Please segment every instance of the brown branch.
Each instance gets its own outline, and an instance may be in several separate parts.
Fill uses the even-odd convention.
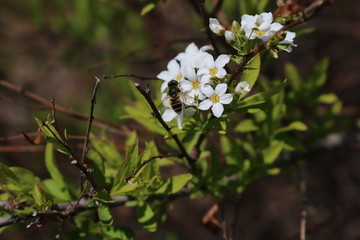
[[[96,81],[93,91],[93,94],[91,100],[90,112],[86,131],[84,145],[83,150],[80,162],[80,164],[84,164],[84,160],[86,155],[87,147],[88,147],[89,139],[92,123],[94,119],[93,113],[96,102],[96,95],[99,83],[100,83],[100,79],[97,77],[95,77]]]
[[[187,152],[184,146],[181,142],[176,134],[172,134],[170,130],[171,130],[171,127],[166,124],[158,110],[155,104],[150,96],[150,89],[148,88],[145,90],[141,87],[139,83],[135,82],[135,86],[138,90],[144,97],[145,98],[152,109],[154,117],[156,118],[173,139],[176,143],[181,153],[181,157],[185,157],[185,158],[190,166],[194,174],[196,174],[198,170],[195,164],[195,159],[191,158]]]
[[[157,78],[155,77],[145,77],[133,74],[121,74],[119,75],[103,76],[104,79],[119,78],[127,77],[136,78],[143,81],[146,80],[157,80]]]
[[[309,20],[315,16],[321,9],[335,1],[336,0],[315,0],[311,5],[304,9],[303,14],[301,17],[291,22],[283,27],[274,34],[280,34],[280,33],[285,31]],[[267,40],[269,41],[266,41],[261,45],[257,48],[252,51],[247,55],[246,55],[244,60],[239,66],[234,74],[233,73],[231,77],[229,80],[229,85],[245,68],[245,67],[251,59],[264,50],[269,43],[270,43],[271,39]]]

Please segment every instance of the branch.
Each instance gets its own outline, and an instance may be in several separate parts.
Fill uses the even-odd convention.
[[[151,92],[148,88],[145,90],[141,87],[139,83],[135,82],[135,86],[139,91],[145,98],[149,104],[153,111],[153,114],[164,128],[174,140],[179,148],[181,153],[181,156],[186,158],[187,161],[191,168],[194,173],[197,173],[197,168],[195,164],[195,159],[191,158],[187,152],[184,146],[179,139],[177,135],[171,133],[171,127],[166,124],[154,103],[149,94]]]
[[[35,212],[27,215],[20,216],[16,214],[4,218],[0,218],[0,228],[10,225],[25,221],[26,220],[51,217],[54,218],[54,217],[61,221],[69,217],[73,217],[82,212],[89,210],[93,210],[97,208],[97,206],[89,206],[89,202],[92,200],[88,197],[84,197],[76,201],[59,203],[52,206],[51,210],[39,212]],[[184,188],[176,193],[169,195],[153,195],[148,197],[146,201],[151,201],[165,198],[169,200],[174,200],[183,197],[189,196],[192,192],[188,189]],[[125,205],[125,203],[131,200],[134,200],[135,198],[128,196],[117,196],[111,198],[115,201],[107,205],[112,208]],[[11,206],[5,201],[0,201],[0,207],[6,210],[12,210]],[[29,228],[32,224],[28,224]]]
[[[119,78],[125,77],[129,77],[136,78],[143,81],[146,80],[157,80],[157,78],[155,77],[145,77],[133,74],[122,74],[118,75],[104,76],[103,77],[104,79]]]
[[[336,0],[315,0],[311,5],[304,9],[303,14],[301,17],[291,22],[283,27],[274,34],[279,34],[291,28],[301,24],[309,20],[315,16],[321,9],[335,1]],[[263,51],[271,40],[270,38],[268,41],[266,41],[261,45],[257,48],[252,51],[247,55],[246,55],[244,60],[239,66],[236,71],[231,77],[229,80],[229,84],[242,72],[249,61],[258,54]]]
[[[84,164],[84,160],[85,158],[88,145],[90,132],[91,130],[91,126],[94,119],[93,113],[96,102],[96,95],[99,83],[100,83],[100,79],[96,77],[95,76],[96,82],[94,87],[93,94],[91,100],[90,114],[89,117],[86,131],[84,145],[81,159],[80,164]]]

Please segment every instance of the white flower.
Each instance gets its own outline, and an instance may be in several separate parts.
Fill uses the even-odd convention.
[[[250,87],[248,82],[246,81],[242,81],[240,82],[239,82],[235,88],[235,93],[239,95],[241,95],[242,94],[250,91]]]
[[[181,90],[191,97],[194,98],[196,97],[194,96],[198,96],[199,100],[203,100],[206,96],[201,92],[201,88],[206,84],[208,84],[210,80],[209,77],[205,76],[201,76],[201,77],[197,74],[196,73],[194,68],[189,65],[184,68],[184,72],[185,80],[181,81],[180,86]]]
[[[220,36],[224,35],[225,29],[219,22],[216,18],[210,18],[209,21],[209,27],[212,32],[217,35]]]
[[[241,21],[241,28],[245,30],[245,34],[247,38],[251,39],[255,39],[255,38],[260,36],[270,29],[272,21],[273,21],[272,13],[263,13],[259,15],[258,14],[254,15],[254,16],[246,14],[242,16]]]
[[[168,63],[167,68],[168,70],[160,72],[157,76],[158,79],[164,80],[163,84],[161,86],[161,92],[162,92],[167,88],[168,84],[169,81],[174,80],[180,81],[184,79],[183,73],[181,67],[177,61],[173,59]]]
[[[207,55],[211,55],[205,51],[209,50],[213,50],[213,47],[209,45],[204,46],[199,49],[193,42],[186,47],[185,52],[182,52],[178,54],[175,58],[176,60],[180,61],[181,65],[184,66],[189,64],[190,65],[195,68],[199,68],[203,66],[204,65],[203,60],[203,58]]]
[[[225,54],[221,54],[215,61],[212,55],[208,55],[204,57],[203,61],[204,63],[204,67],[200,68],[198,71],[198,75],[207,75],[211,78],[217,77],[218,78],[223,78],[227,73],[224,67],[230,60],[229,56]]]
[[[296,47],[297,45],[293,43],[293,41],[296,35],[294,32],[287,31],[286,34],[285,39],[279,42],[280,45],[287,45],[289,46],[285,49],[284,50],[288,52],[291,52],[292,50],[292,46]]]
[[[233,96],[229,93],[225,93],[227,89],[227,84],[225,83],[221,83],[216,86],[214,91],[213,88],[209,85],[203,87],[202,91],[208,98],[200,103],[199,108],[201,110],[208,110],[211,106],[211,109],[214,115],[218,118],[221,116],[224,110],[223,104],[228,104],[233,100]]]
[[[234,33],[232,31],[226,30],[225,33],[225,38],[227,43],[230,44],[234,43],[236,40]]]

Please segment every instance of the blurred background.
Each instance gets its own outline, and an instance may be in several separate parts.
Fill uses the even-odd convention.
[[[87,115],[96,76],[123,74],[134,74],[146,77],[153,77],[166,68],[166,63],[191,42],[201,45],[209,44],[203,30],[202,22],[189,1],[170,0],[159,4],[157,8],[144,16],[139,15],[145,3],[141,1],[89,0],[75,1],[66,0],[40,1],[1,0],[0,13],[0,161],[13,166],[21,166],[29,169],[41,177],[48,177],[43,162],[43,147],[30,145],[22,135],[22,131],[33,134],[37,128],[34,117],[44,119],[52,110],[35,100],[40,98],[49,103],[54,99],[56,104],[65,108],[57,114],[59,124],[74,136],[73,145],[81,144],[87,123],[74,113]],[[360,239],[360,158],[359,119],[360,85],[360,1],[343,0],[325,8],[313,19],[302,26],[314,30],[295,39],[297,46],[291,54],[281,52],[279,60],[274,60],[274,64],[266,69],[268,74],[284,78],[284,64],[291,61],[298,69],[305,80],[315,63],[326,56],[330,58],[330,66],[324,92],[334,92],[343,102],[341,117],[348,119],[347,130],[327,141],[327,149],[309,152],[306,156],[303,168],[295,170],[290,174],[282,174],[261,179],[250,185],[237,203],[227,207],[229,212],[237,206],[239,210],[238,232],[239,239],[298,239],[300,216],[303,198],[296,183],[299,176],[306,181],[307,188],[306,195],[308,214],[307,228],[309,239],[338,239],[349,240]],[[201,218],[215,202],[210,198],[193,200],[177,199],[171,206],[166,224],[156,233],[148,233],[140,227],[131,209],[120,208],[114,209],[116,223],[126,224],[135,229],[139,239],[222,239],[221,235],[214,235],[201,225]],[[131,104],[132,94],[128,90],[134,78],[103,80],[99,89],[95,111],[95,118],[110,122],[120,131],[110,133],[114,140],[120,142],[133,130],[146,134],[140,125],[119,118],[124,112],[124,105]],[[35,234],[39,240],[53,238],[56,226],[26,229],[23,223],[7,229],[0,235],[0,239],[27,239]],[[222,19],[239,19],[242,14],[237,2],[233,0],[224,2],[224,12],[220,12]],[[60,161],[60,168],[70,177],[77,179],[77,171],[68,166],[66,161]],[[276,7],[268,5],[267,11],[273,11]]]

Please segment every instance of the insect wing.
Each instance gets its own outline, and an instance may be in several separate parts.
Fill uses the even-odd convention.
[[[194,106],[195,104],[195,99],[189,95],[185,93],[181,92],[182,93],[179,93],[180,100],[183,101],[181,102],[188,106]]]
[[[164,106],[170,108],[171,106],[171,97],[170,96],[166,94],[166,95],[162,97],[162,102]]]

